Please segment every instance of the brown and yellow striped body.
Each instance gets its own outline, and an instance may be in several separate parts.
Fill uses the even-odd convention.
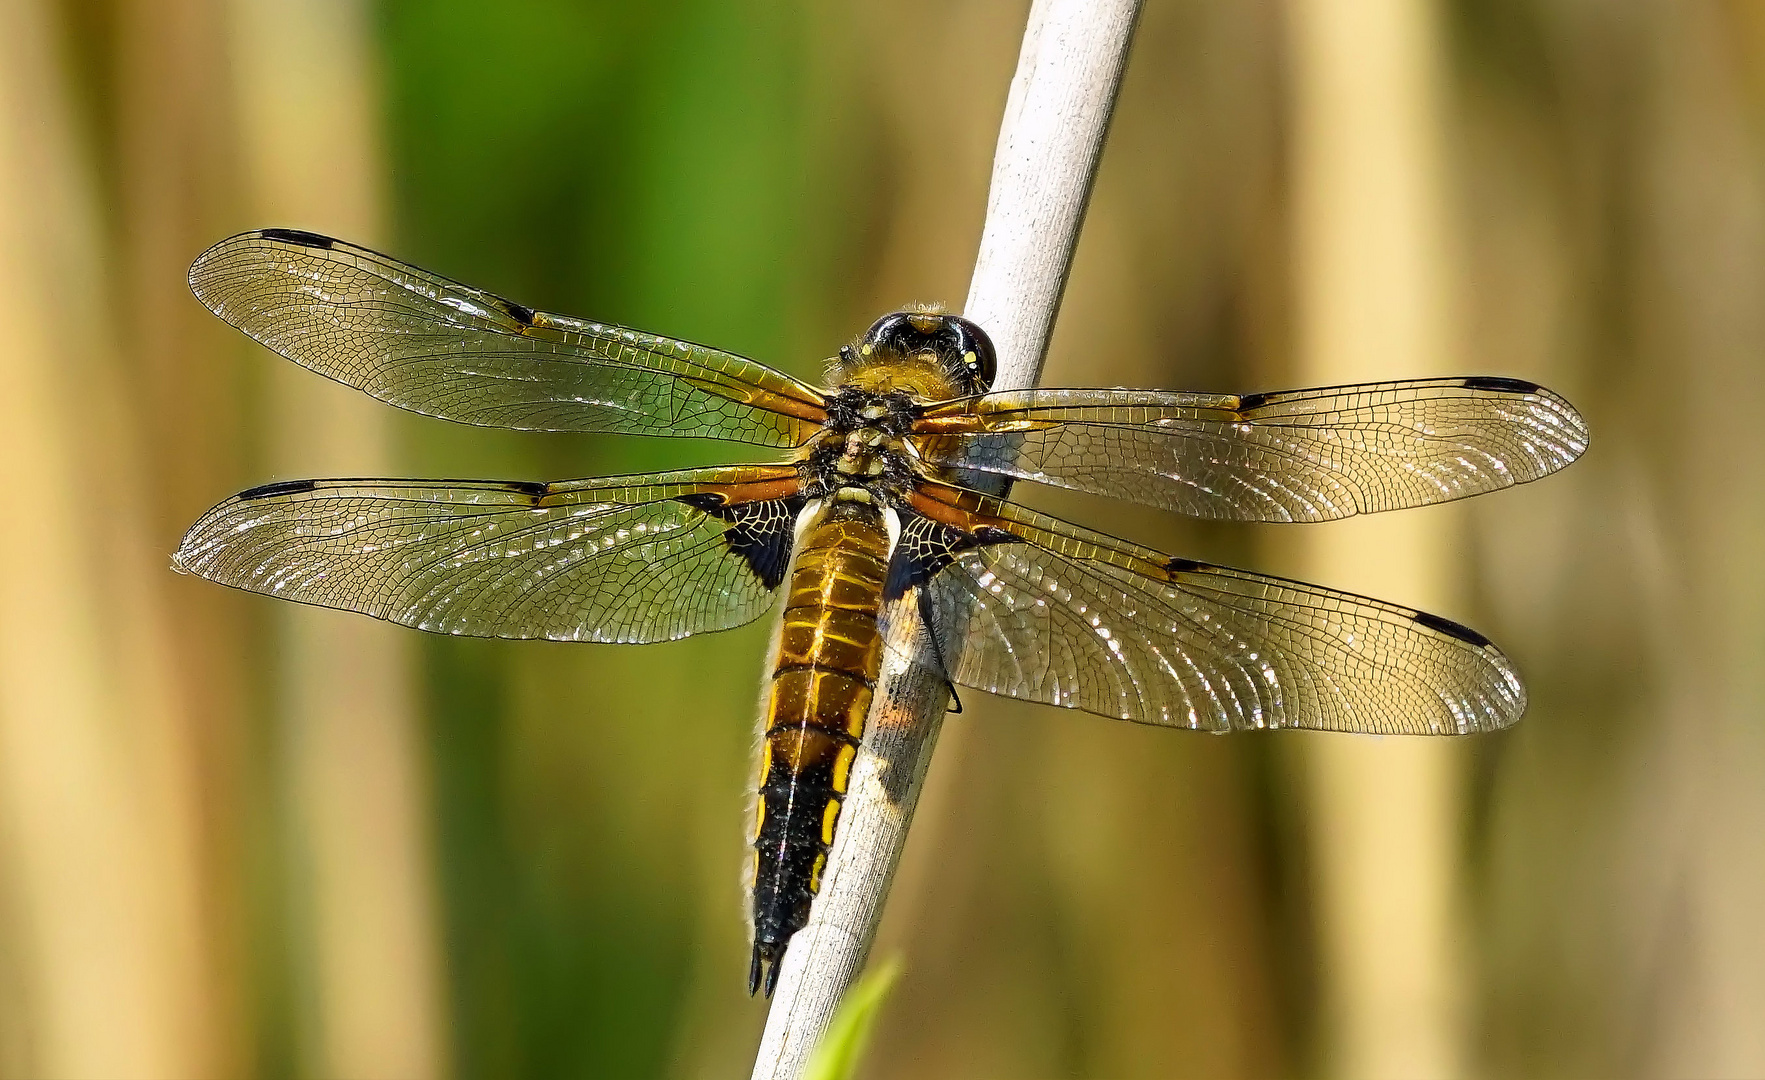
[[[752,868],[754,936],[749,988],[772,994],[789,938],[806,925],[827,860],[872,701],[883,649],[879,618],[890,587],[894,542],[910,487],[919,473],[906,444],[916,404],[984,392],[993,372],[993,351],[982,330],[960,317],[919,310],[884,316],[858,344],[844,347],[829,371],[835,389],[826,399],[827,419],[821,431],[800,449],[797,460],[805,506],[796,531],[785,610],[763,708],[764,731]],[[743,552],[763,549],[744,533]]]
[[[765,741],[761,759],[753,879],[755,943],[749,982],[757,988],[763,975],[770,995],[784,945],[805,923],[825,865],[851,769],[863,732],[880,663],[881,642],[877,626],[891,543],[882,512],[870,502],[835,499],[800,533],[770,685],[765,701]]]

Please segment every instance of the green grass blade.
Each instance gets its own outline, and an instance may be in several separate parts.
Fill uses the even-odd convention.
[[[880,1009],[899,976],[901,968],[899,957],[891,957],[867,972],[849,992],[837,1011],[825,1035],[810,1060],[805,1080],[847,1080],[855,1074]]]

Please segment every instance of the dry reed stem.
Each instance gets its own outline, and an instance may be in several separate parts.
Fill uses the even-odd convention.
[[[1037,382],[1073,255],[1139,12],[1139,0],[1036,0],[1031,9],[996,151],[985,226],[964,314],[986,328],[998,349],[997,390],[1029,388]],[[855,765],[837,836],[809,924],[794,937],[787,952],[753,1074],[755,1080],[791,1080],[801,1075],[841,999],[862,968],[899,860],[948,701],[948,689],[931,664],[891,654],[884,661],[864,747]]]

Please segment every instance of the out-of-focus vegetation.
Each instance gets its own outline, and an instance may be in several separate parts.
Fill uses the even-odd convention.
[[[488,432],[397,414],[279,361],[211,318],[184,290],[184,267],[208,243],[249,226],[284,225],[342,234],[526,303],[719,344],[805,375],[876,315],[910,301],[960,302],[984,212],[987,169],[1027,5],[399,0],[10,0],[0,11],[0,1073],[9,1076],[743,1076],[765,1009],[747,998],[739,870],[764,627],[644,649],[439,639],[227,592],[166,568],[182,527],[226,493],[274,478],[332,473],[555,478],[745,458],[744,448]],[[1154,0],[1147,7],[1044,381],[1240,391],[1363,375],[1340,342],[1417,342],[1415,366],[1535,378],[1587,413],[1595,447],[1562,477],[1435,512],[1401,543],[1349,523],[1298,530],[1203,527],[1104,503],[1030,494],[1043,506],[1172,550],[1427,604],[1497,639],[1527,676],[1533,709],[1514,732],[1419,754],[1359,739],[1189,737],[968,695],[946,732],[878,946],[906,956],[861,1076],[1361,1076],[1428,1066],[1468,1075],[1758,1075],[1765,1054],[1765,444],[1765,6],[1730,0],[1382,0],[1361,4]],[[1406,177],[1384,216],[1363,178]],[[1392,569],[1425,546],[1426,575]],[[1372,313],[1332,338],[1340,309]],[[1354,9],[1376,33],[1329,21]]]
[[[864,1058],[879,1013],[900,976],[901,967],[898,955],[871,966],[846,994],[807,1066],[806,1080],[846,1080],[856,1074]]]

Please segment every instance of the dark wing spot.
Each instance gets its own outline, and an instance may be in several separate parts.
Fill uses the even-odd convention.
[[[923,586],[964,552],[989,545],[1024,541],[1014,534],[994,527],[983,527],[971,532],[937,522],[922,515],[903,513],[902,531],[890,564],[884,588],[884,599],[893,601],[904,596],[908,589]]]
[[[335,242],[331,237],[303,230],[278,228],[262,229],[259,235],[266,239],[284,242],[306,247],[328,250],[334,246]]]
[[[549,485],[543,482],[523,481],[507,481],[502,485],[505,489],[535,498],[542,497],[549,493]]]
[[[511,301],[503,300],[502,306],[506,313],[524,325],[532,326],[535,316],[535,310]]]
[[[1490,647],[1493,643],[1481,634],[1457,622],[1425,612],[1416,612],[1412,617],[1416,623],[1477,647]]]
[[[273,482],[248,489],[237,495],[240,500],[251,500],[310,492],[316,489],[318,481],[309,479]]]
[[[1250,411],[1260,407],[1268,402],[1272,395],[1267,393],[1255,393],[1242,396],[1238,399],[1238,408],[1240,412]]]
[[[1197,571],[1203,568],[1203,564],[1194,560],[1174,557],[1167,562],[1165,569],[1168,574],[1174,575],[1180,573]]]
[[[802,496],[749,502],[730,505],[726,496],[717,492],[701,492],[679,496],[675,499],[726,523],[723,539],[730,552],[745,560],[749,568],[768,590],[776,589],[782,584],[788,568],[794,539],[796,520],[807,500]]]
[[[717,492],[697,492],[675,497],[676,500],[704,512],[721,518],[723,509],[727,502],[727,496]]]
[[[1539,384],[1515,378],[1492,376],[1473,376],[1464,379],[1462,385],[1467,389],[1520,394],[1535,394],[1541,390]]]

